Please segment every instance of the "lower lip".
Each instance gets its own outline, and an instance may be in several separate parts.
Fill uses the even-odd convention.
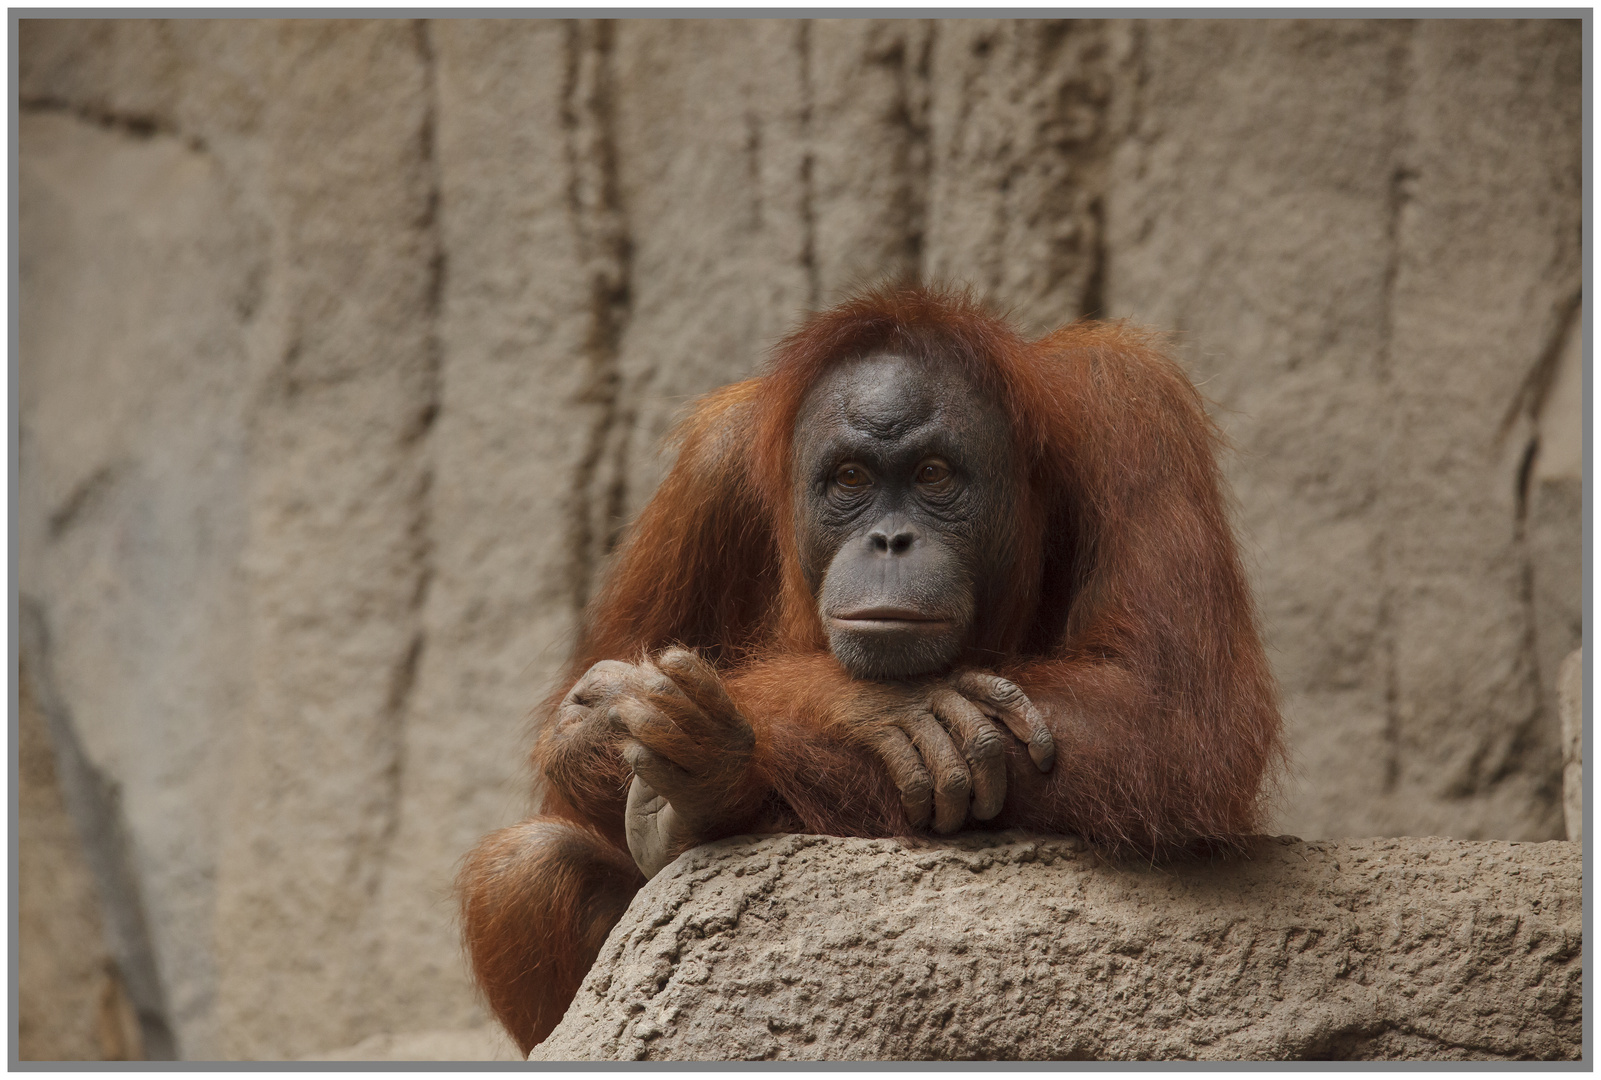
[[[865,619],[831,618],[831,622],[838,629],[850,631],[882,632],[892,631],[935,632],[948,629],[954,624],[948,620]]]

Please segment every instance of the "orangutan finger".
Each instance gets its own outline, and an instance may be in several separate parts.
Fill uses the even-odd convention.
[[[602,704],[627,687],[636,670],[635,665],[615,660],[602,660],[591,666],[575,683],[565,696],[562,703],[564,707],[570,704],[582,707],[591,707]]]
[[[1001,732],[980,709],[954,690],[942,688],[930,696],[930,707],[935,716],[952,732],[968,763],[973,791],[972,814],[976,820],[984,821],[994,817],[1004,805],[1006,790],[1005,749]]]
[[[611,710],[626,733],[641,744],[685,770],[693,770],[705,755],[704,750],[684,733],[680,724],[683,707],[693,708],[680,697],[677,702],[660,694],[645,698],[630,695],[620,697],[613,702]]]
[[[928,824],[934,787],[932,779],[908,736],[897,727],[885,725],[869,736],[867,742],[883,763],[900,794],[903,809],[912,828],[921,829]]]
[[[720,677],[711,664],[691,650],[675,647],[664,651],[653,660],[655,666],[675,684],[677,690],[693,703],[703,717],[703,723],[696,725],[696,734],[727,748],[734,749],[750,745],[754,740],[752,729],[727,694]]]
[[[1032,760],[1040,772],[1048,772],[1053,766],[1056,752],[1053,736],[1039,711],[1021,689],[1009,680],[984,672],[962,672],[955,680],[956,688],[987,712],[991,711],[1015,736],[1026,744]]]
[[[970,774],[950,735],[930,712],[919,711],[908,716],[900,725],[908,734],[927,766],[934,783],[934,832],[948,834],[961,827],[967,816],[972,788]]]

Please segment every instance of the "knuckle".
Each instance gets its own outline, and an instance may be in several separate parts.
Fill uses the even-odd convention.
[[[661,670],[688,677],[697,677],[702,674],[699,659],[693,652],[681,647],[672,647],[658,654],[654,661],[654,665]]]
[[[574,687],[574,692],[584,691],[588,692],[607,687],[618,685],[625,681],[633,670],[633,665],[614,660],[603,660],[592,665],[580,678]]]
[[[659,695],[671,695],[677,693],[677,686],[669,676],[659,669],[653,667],[641,677],[641,685],[646,692]]]
[[[918,728],[918,722],[923,713],[915,711],[908,711],[895,714],[885,719],[886,726],[896,729],[909,738],[913,736]]]
[[[636,697],[629,697],[620,700],[613,711],[630,731],[637,735],[645,735],[666,730],[672,726],[663,712],[648,702]]]
[[[960,796],[970,793],[971,787],[971,777],[967,768],[953,767],[943,771],[937,788],[942,794]]]
[[[925,772],[920,772],[908,777],[904,777],[899,785],[903,797],[910,801],[919,802],[925,801],[932,795],[934,788],[932,778]]]
[[[975,761],[989,764],[997,762],[1004,757],[1004,743],[999,732],[993,726],[986,724],[984,728],[968,742],[966,749],[968,757]]]
[[[716,676],[708,663],[694,650],[688,650],[683,646],[677,645],[664,652],[656,662],[666,669],[670,669],[676,674],[697,682],[716,682]]]
[[[897,727],[892,722],[875,718],[864,723],[858,733],[862,744],[870,748],[883,758],[887,758],[893,745],[893,737],[890,733]]]

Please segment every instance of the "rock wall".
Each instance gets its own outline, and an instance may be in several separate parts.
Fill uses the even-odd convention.
[[[524,813],[529,709],[548,689],[615,538],[663,474],[658,441],[686,400],[751,371],[798,315],[876,276],[912,273],[972,282],[1032,329],[1100,313],[1166,327],[1238,448],[1228,464],[1299,766],[1283,795],[1279,826],[1308,836],[1423,833],[1530,841],[1563,835],[1555,665],[1580,642],[1580,21],[1557,21],[38,20],[19,21],[18,589],[43,626],[35,661],[90,764],[116,786],[133,883],[106,903],[145,920],[165,1020],[185,1058],[284,1058],[355,1046],[386,1032],[472,1030],[483,1023],[456,946],[448,882],[477,836]]]
[[[530,1060],[1568,1060],[1581,1056],[1583,1034],[1582,851],[1566,841],[1531,844],[1420,839],[1305,842],[1263,837],[1247,860],[1168,866],[1108,866],[1071,839],[971,834],[953,843],[908,849],[894,842],[794,836],[724,841],[688,852],[646,885],[618,924],[560,1026],[530,1054]]]
[[[1108,288],[1112,309],[1183,333],[1195,373],[1239,447],[1229,472],[1241,505],[1240,526],[1258,555],[1258,593],[1305,782],[1286,807],[1284,827],[1305,835],[1439,834],[1517,839],[1561,836],[1553,785],[1556,666],[1578,640],[1578,550],[1544,537],[1543,515],[1578,488],[1579,460],[1557,429],[1580,416],[1578,395],[1551,397],[1559,372],[1576,384],[1580,359],[1572,83],[1574,41],[1558,23],[1268,22],[1245,34],[1229,23],[1181,22],[1146,35],[1132,135],[1117,149],[1111,190]],[[1562,644],[1530,648],[1545,625]]]
[[[62,792],[49,728],[34,699],[29,672],[23,670],[18,687],[16,856],[16,1059],[32,1061],[135,1060],[150,1055],[107,939],[95,877]]]

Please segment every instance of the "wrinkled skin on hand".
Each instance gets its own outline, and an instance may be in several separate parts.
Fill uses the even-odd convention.
[[[592,665],[559,702],[552,726],[541,735],[536,757],[550,789],[560,793],[572,804],[593,807],[616,806],[618,793],[615,766],[601,764],[614,762],[617,724],[613,709],[615,701],[628,690],[636,676],[635,665],[615,660],[603,660]]]
[[[603,660],[592,665],[567,693],[558,707],[553,743],[561,748],[607,741],[615,728],[615,722],[609,712],[616,699],[627,691],[636,677],[638,665],[615,660]]]
[[[630,850],[643,873],[650,877],[688,847],[738,831],[754,812],[747,777],[754,749],[754,731],[727,695],[715,670],[689,650],[672,649],[638,665],[606,660],[592,668],[568,696],[575,708],[588,707],[590,723],[599,711],[635,775],[628,794],[625,828]],[[963,671],[931,680],[903,683],[862,683],[842,736],[880,758],[898,789],[910,824],[946,835],[969,820],[986,821],[1000,812],[1006,797],[1005,731],[1022,741],[1042,774],[1052,767],[1056,749],[1038,710],[1015,684],[985,671]]]
[[[635,776],[629,794],[624,826],[630,850],[642,872],[651,877],[682,851],[697,844],[738,831],[755,810],[746,778],[755,745],[754,730],[730,701],[714,669],[690,650],[672,648],[638,665],[606,660],[596,664],[580,679],[561,706],[559,721],[600,725],[616,743]]]
[[[1015,684],[987,672],[968,670],[923,682],[865,684],[855,704],[862,709],[852,726],[851,738],[875,754],[885,765],[902,798],[903,807],[913,827],[948,834],[962,827],[971,811],[972,819],[985,822],[999,813],[1005,801],[1007,785],[1003,727],[1025,744],[1032,761],[1042,773],[1050,771],[1055,759],[1055,743],[1037,708]]]

